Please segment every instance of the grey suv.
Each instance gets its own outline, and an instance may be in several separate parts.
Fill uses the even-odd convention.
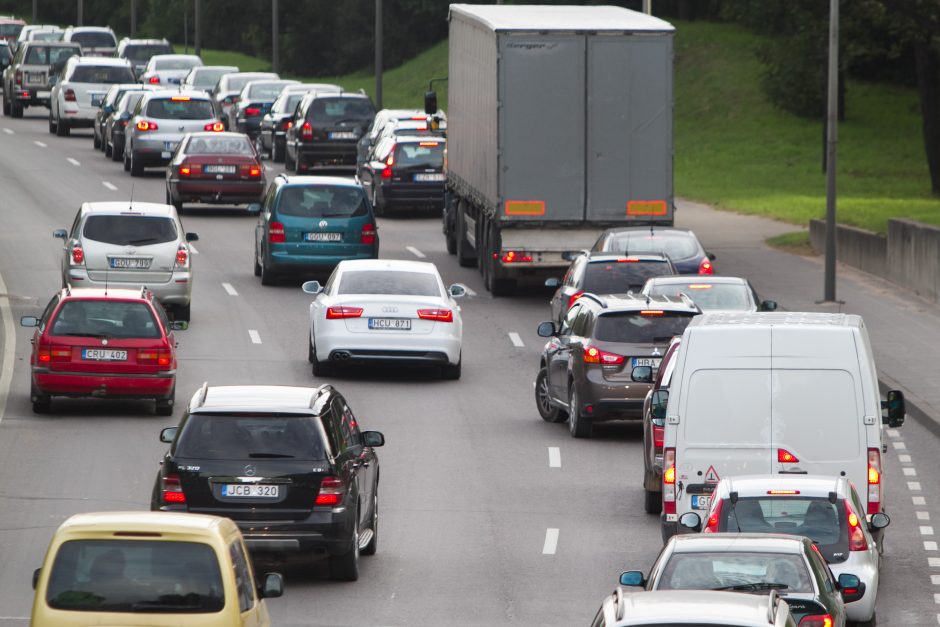
[[[31,106],[49,106],[51,84],[50,80],[71,56],[81,56],[81,48],[78,43],[34,41],[22,44],[17,51],[11,63],[3,73],[3,113],[16,118],[22,117],[24,108]]]
[[[651,296],[643,297],[631,295],[603,297],[586,292],[567,310],[559,329],[553,321],[542,322],[537,329],[540,336],[550,338],[541,355],[535,394],[539,413],[547,422],[562,422],[567,416],[573,437],[591,437],[595,422],[626,419],[637,420],[642,418],[644,400],[651,386],[648,375],[649,369],[657,370],[672,338],[681,334],[693,317],[701,312],[688,297]],[[634,368],[646,372],[646,382],[634,379]]]

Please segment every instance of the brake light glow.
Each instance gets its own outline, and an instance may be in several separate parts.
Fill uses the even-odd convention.
[[[186,176],[197,175],[201,173],[202,166],[199,164],[190,164],[189,162],[185,162],[180,165],[178,171],[180,176]]]
[[[848,526],[849,546],[849,551],[864,551],[868,549],[867,541],[864,533],[860,525],[860,521],[858,517],[852,510],[847,498],[844,503]]]
[[[281,125],[282,129],[286,130],[292,127],[292,120],[285,120],[281,122]]]
[[[151,84],[160,84],[160,77],[155,75],[150,77],[149,82]]]
[[[687,287],[694,290],[711,289],[713,286],[710,284],[691,284],[687,286]]]
[[[874,514],[881,511],[881,454],[879,448],[869,448],[868,451],[868,514]]]
[[[569,297],[568,308],[570,309],[573,305],[584,293],[583,291],[578,291],[573,294]]]
[[[286,241],[285,229],[283,223],[277,222],[276,221],[269,224],[268,237],[270,243],[285,243]]]
[[[453,312],[449,309],[424,309],[416,311],[420,319],[431,320],[448,323],[453,322]]]
[[[367,223],[362,226],[361,235],[361,244],[370,245],[375,244],[376,238],[376,229],[374,225]]]
[[[416,121],[426,121],[426,116],[419,115],[415,115],[410,117],[410,119]]]
[[[321,481],[320,489],[315,501],[315,505],[335,506],[341,504],[343,496],[345,492],[345,484],[340,477],[324,477]]]
[[[640,314],[646,316],[657,316],[664,315],[664,310],[642,310],[641,309]]]
[[[52,347],[39,349],[37,353],[37,359],[39,363],[59,362],[70,361],[72,352],[71,348],[67,346],[50,346]]]
[[[706,257],[700,263],[698,271],[698,274],[703,275],[710,275],[714,274],[714,269],[712,264],[710,260]]]
[[[192,99],[188,96],[172,96],[170,101],[178,101],[187,102],[191,100]]]
[[[168,474],[162,477],[162,493],[164,503],[168,503],[181,504],[186,503],[186,498],[182,488],[180,478],[178,474]]]
[[[361,317],[363,310],[361,307],[339,306],[335,306],[331,307],[328,307],[326,314],[326,319],[335,319],[356,318]]]
[[[381,175],[383,179],[389,179],[392,177],[393,171],[392,169],[394,164],[394,146],[393,150],[386,160],[385,167],[382,171]]]
[[[177,251],[175,258],[176,265],[180,267],[185,267],[188,265],[189,257],[188,250],[184,244],[180,244]]]
[[[802,618],[799,623],[799,627],[832,627],[834,623],[830,614],[822,614],[820,615],[809,615]]]
[[[255,117],[261,114],[261,109],[257,107],[249,107],[245,109],[245,114],[248,116]]]
[[[799,495],[801,491],[797,490],[782,490],[776,489],[778,490],[768,490],[767,493],[769,495]]]
[[[533,262],[533,257],[525,252],[509,251],[502,255],[501,259],[503,263],[528,262]]]
[[[162,366],[170,366],[172,362],[172,354],[170,350],[147,349],[138,349],[137,359],[138,363]]]
[[[215,122],[213,123],[207,123],[204,127],[204,131],[211,132],[221,132],[225,130],[224,124],[221,122]]]
[[[74,90],[69,88],[65,90],[64,97],[65,102],[76,102],[77,98]]]
[[[419,146],[424,147],[436,147],[440,144],[437,142],[419,142]]]
[[[624,362],[624,356],[604,351],[592,346],[584,347],[583,354],[584,363],[608,365],[618,365]]]
[[[777,452],[778,463],[798,463],[799,459],[794,455],[785,449],[778,449]]]
[[[710,514],[703,529],[703,533],[716,533],[720,531],[719,527],[721,511],[722,510],[723,500],[719,498],[716,502],[713,509]]]
[[[301,135],[302,139],[307,140],[313,140],[313,128],[309,121],[305,121],[301,129]]]
[[[639,262],[639,259],[634,257],[629,257],[627,258],[617,259],[618,264],[619,263],[634,263]]]
[[[664,449],[663,464],[664,469],[662,483],[663,513],[668,514],[676,514],[676,461],[675,448],[671,448]]]
[[[76,244],[72,247],[71,252],[71,265],[82,265],[84,261],[84,253],[83,249],[81,245]]]
[[[139,131],[145,132],[158,130],[158,126],[155,122],[146,120],[141,120],[137,122],[136,127]]]
[[[258,165],[241,165],[239,170],[242,177],[257,178],[261,176],[261,167]]]

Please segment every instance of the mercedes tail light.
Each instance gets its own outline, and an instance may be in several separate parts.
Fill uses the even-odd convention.
[[[214,122],[212,123],[207,123],[204,127],[204,131],[209,132],[221,132],[225,130],[224,124],[221,122]]]
[[[624,356],[601,350],[593,346],[588,346],[583,349],[583,357],[584,363],[607,365],[620,365],[626,360]]]
[[[723,502],[723,499],[719,499],[715,502],[714,506],[709,515],[702,530],[705,533],[716,533],[720,531],[720,519]]]
[[[167,474],[162,477],[161,482],[163,502],[167,504],[182,504],[186,503],[186,498],[182,488],[180,477],[178,474]]]
[[[710,275],[714,274],[714,270],[713,265],[707,257],[703,258],[699,265],[698,274],[703,275]]]
[[[136,127],[138,131],[145,132],[154,131],[158,130],[158,126],[155,122],[146,120],[141,120],[136,123]]]
[[[155,75],[150,77],[149,82],[151,84],[159,84],[160,80],[159,76]]]
[[[676,514],[676,461],[675,448],[669,448],[664,449],[663,464],[662,490],[663,508],[663,514]]]
[[[361,317],[364,309],[360,307],[340,306],[327,307],[326,318],[329,319],[333,319],[356,318]]]
[[[866,537],[861,527],[861,522],[859,518],[853,511],[847,499],[844,502],[845,513],[847,522],[849,541],[849,551],[866,551],[868,548]]]
[[[381,175],[383,179],[391,179],[393,174],[394,156],[394,147],[392,152],[387,158],[385,162],[385,166],[382,171]]]
[[[176,266],[183,268],[187,267],[189,263],[189,255],[187,247],[183,244],[180,244],[176,253],[175,260]]]
[[[867,475],[868,493],[868,514],[874,514],[881,511],[881,453],[879,448],[868,448],[868,471]]]
[[[573,305],[584,293],[583,291],[578,291],[574,293],[569,297],[568,308],[570,309]]]
[[[75,93],[73,89],[67,88],[64,92],[64,100],[67,102],[76,102],[77,98]]]
[[[453,322],[453,310],[441,308],[443,309],[423,309],[417,310],[418,318],[426,320],[432,320],[438,322],[444,322],[448,323]]]
[[[283,223],[273,221],[269,223],[268,236],[269,243],[286,243],[286,238],[285,229]]]
[[[83,264],[85,258],[83,249],[81,245],[77,244],[72,246],[70,253],[70,259],[71,265],[75,266],[79,266]]]
[[[342,503],[346,488],[345,484],[340,477],[325,477],[321,480],[320,489],[315,501],[315,505],[324,506],[336,506]]]
[[[305,121],[301,128],[301,138],[304,140],[313,140],[313,128],[309,121]]]
[[[361,244],[368,245],[374,245],[376,241],[376,234],[377,236],[376,228],[374,225],[367,223],[362,226],[361,235]]]

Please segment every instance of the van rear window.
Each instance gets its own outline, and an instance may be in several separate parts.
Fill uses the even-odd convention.
[[[674,336],[681,335],[695,314],[682,312],[666,312],[659,314],[643,314],[639,312],[615,312],[599,316],[595,325],[594,338],[601,341],[628,343],[665,343],[670,341]]]
[[[334,98],[317,98],[310,104],[307,118],[312,121],[329,124],[345,121],[370,121],[375,114],[374,108],[369,100],[365,98],[350,98],[336,97]]]
[[[135,215],[92,215],[87,218],[82,233],[83,238],[100,242],[122,246],[143,246],[170,242],[177,240],[177,231],[174,221],[167,217]]]
[[[75,540],[66,542],[59,548],[53,564],[45,600],[52,609],[75,611],[180,614],[220,612],[225,606],[224,590],[217,556],[209,544],[189,541],[116,540]]]
[[[116,47],[117,43],[113,35],[107,32],[98,32],[91,31],[85,32],[72,33],[71,41],[79,43],[83,48]]]
[[[367,215],[367,207],[365,194],[360,187],[325,185],[293,185],[284,187],[281,192],[276,211],[280,215],[314,218],[325,218],[334,217],[341,218],[363,216]]]

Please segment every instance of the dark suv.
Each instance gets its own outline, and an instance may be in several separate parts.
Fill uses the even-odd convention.
[[[341,92],[335,93],[317,91],[308,93],[298,105],[285,139],[285,165],[287,170],[297,172],[309,170],[316,165],[333,165],[356,166],[357,143],[374,117],[375,109],[370,99],[364,92],[358,93]]]
[[[430,136],[411,136],[399,137],[392,136],[382,138],[370,152],[365,162],[359,165],[359,177],[370,196],[377,215],[382,215],[392,209],[426,209],[442,211],[444,199],[444,157],[446,140],[442,137]]]
[[[209,387],[206,383],[195,393],[178,427],[163,429],[160,440],[171,444],[158,473],[152,494],[151,509],[219,515],[232,519],[239,527],[250,551],[285,561],[327,558],[332,579],[357,580],[359,554],[374,555],[377,545],[379,463],[373,448],[384,445],[384,435],[375,431],[360,431],[358,421],[343,396],[329,384],[315,388],[253,385]]]
[[[688,297],[651,296],[647,297],[628,295],[602,298],[587,292],[569,308],[559,328],[551,321],[540,323],[537,334],[551,339],[544,348],[536,381],[536,401],[539,413],[547,422],[561,422],[567,416],[573,437],[591,437],[595,422],[625,419],[641,419],[644,400],[651,386],[650,382],[634,380],[634,369],[643,365],[657,371],[664,352],[674,336],[681,335],[690,320],[701,311]]]

